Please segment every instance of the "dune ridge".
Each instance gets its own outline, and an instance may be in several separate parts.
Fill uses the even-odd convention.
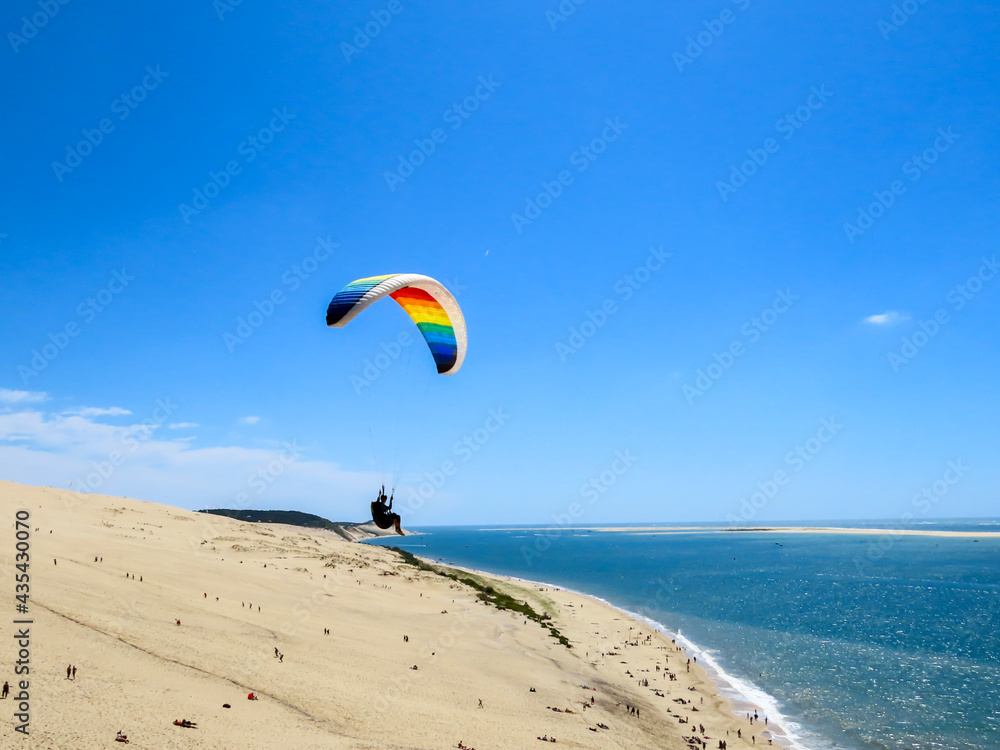
[[[557,745],[578,748],[685,748],[703,723],[708,748],[725,739],[734,750],[768,743],[763,726],[738,719],[696,662],[688,673],[686,656],[668,637],[613,608],[580,595],[532,583],[475,572],[494,591],[547,615],[543,623],[481,601],[477,590],[458,580],[410,565],[392,550],[349,542],[333,531],[244,521],[141,501],[0,482],[0,505],[10,533],[0,545],[0,569],[10,608],[0,615],[0,677],[17,690],[13,669],[14,517],[19,508],[31,513],[31,653],[29,738],[14,731],[12,702],[0,702],[8,718],[0,724],[3,746],[76,750],[110,745],[121,729],[136,748],[452,748],[534,748],[540,736],[557,737]],[[568,639],[569,648],[552,637],[550,624]],[[198,728],[175,727],[174,719],[193,720]],[[75,680],[65,677],[68,665],[77,666]]]

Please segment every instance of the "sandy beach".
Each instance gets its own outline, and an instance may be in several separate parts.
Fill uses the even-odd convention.
[[[971,538],[1000,538],[1000,532],[978,531],[958,531],[934,529],[935,530],[859,527],[811,527],[807,526],[793,527],[728,527],[694,526],[667,526],[595,527],[566,527],[578,531],[589,531],[605,533],[626,533],[642,535],[680,534],[701,533],[762,533],[785,534],[827,534],[913,536]],[[533,530],[540,527],[527,527],[523,530]]]
[[[539,736],[555,737],[558,745],[583,748],[687,748],[692,735],[714,748],[724,739],[732,749],[767,744],[765,726],[737,719],[696,662],[687,672],[687,658],[669,638],[593,599],[548,587],[477,573],[477,578],[551,616],[551,623],[573,646],[561,645],[543,625],[478,601],[474,588],[407,564],[392,550],[349,542],[334,532],[273,524],[253,524],[141,501],[0,482],[0,505],[8,532],[0,551],[8,611],[3,616],[2,679],[12,682],[0,729],[4,747],[72,749],[112,746],[120,729],[136,748],[449,748],[520,748],[537,746]],[[20,508],[31,513],[29,738],[15,732],[14,617],[14,518]],[[196,729],[173,725],[178,718],[194,722]]]

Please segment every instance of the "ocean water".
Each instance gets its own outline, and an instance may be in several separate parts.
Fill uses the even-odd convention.
[[[615,532],[559,528],[476,528],[440,527],[422,529],[423,535],[382,540],[431,559],[560,586],[601,598],[683,638],[733,699],[759,707],[792,746],[805,749],[1000,750],[1000,539],[959,537],[732,532],[716,529],[682,533],[662,533],[644,530]],[[994,521],[919,525],[924,530],[998,531],[1000,526]]]

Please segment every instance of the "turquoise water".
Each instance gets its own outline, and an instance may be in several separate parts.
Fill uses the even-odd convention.
[[[733,694],[763,709],[798,747],[905,750],[997,750],[1000,746],[1000,539],[887,535],[733,533],[719,530],[668,534],[551,529],[473,528],[426,528],[423,535],[385,541],[426,557],[468,567],[545,582],[593,595],[654,622],[673,634],[679,631],[717,671],[717,679]],[[940,528],[997,531],[997,521],[946,525]]]

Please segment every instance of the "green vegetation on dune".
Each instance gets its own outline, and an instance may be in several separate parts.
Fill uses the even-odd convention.
[[[394,546],[387,547],[399,555],[402,562],[427,572],[433,573],[465,585],[475,590],[478,599],[501,610],[509,610],[538,623],[549,631],[553,638],[568,648],[572,648],[569,641],[551,622],[551,615],[546,612],[538,613],[525,601],[521,601],[506,593],[499,591],[490,583],[478,576],[452,568],[430,564],[418,558],[409,552]]]
[[[291,525],[309,528],[318,528],[332,531],[349,540],[351,539],[344,529],[361,525],[352,523],[335,523],[314,514],[290,510],[246,510],[224,509],[205,509],[197,512],[219,515],[242,521],[256,523],[275,523]]]

